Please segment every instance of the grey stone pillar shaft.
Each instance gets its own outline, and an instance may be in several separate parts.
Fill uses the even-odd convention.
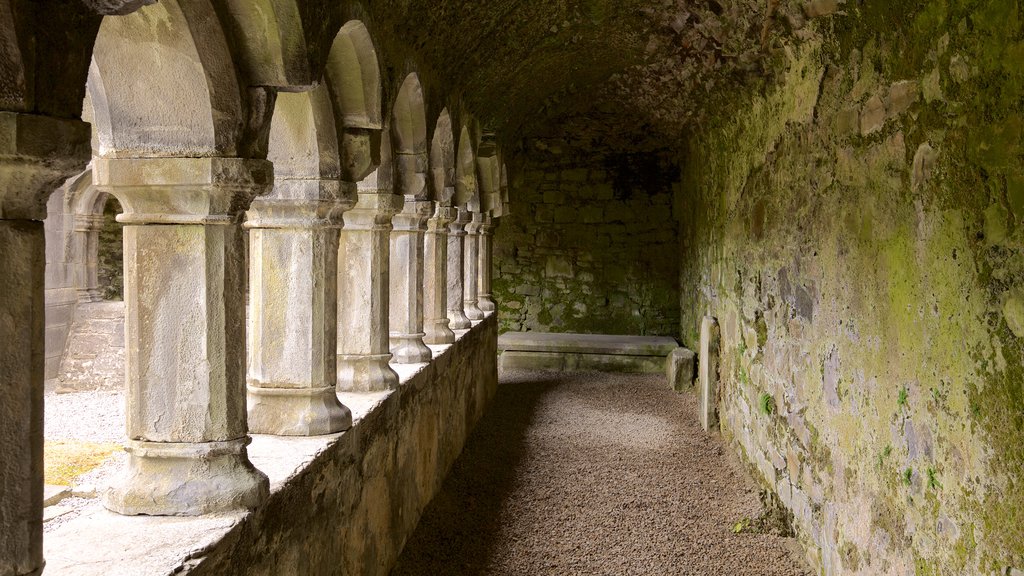
[[[401,364],[427,363],[433,355],[424,342],[424,238],[428,220],[432,213],[433,203],[426,200],[416,200],[412,197],[406,196],[402,210],[393,217],[393,230],[390,237],[391,249],[390,274],[390,349],[395,361]]]
[[[465,227],[469,220],[469,214],[464,208],[456,208],[457,213],[456,218],[449,224],[448,245],[447,283],[448,317],[450,321],[449,326],[452,330],[464,330],[471,328],[471,322],[465,314],[464,307],[464,247],[466,236]]]
[[[0,575],[38,574],[42,567],[43,431],[44,313],[44,281],[45,257],[43,225],[41,221],[21,220],[0,220],[0,336],[5,343],[0,359],[0,444],[2,465],[0,469]]]
[[[98,253],[99,235],[103,220],[103,216],[74,214],[75,224],[74,232],[75,236],[72,243],[73,257],[75,264],[78,298],[78,302],[92,302],[102,300],[102,295],[99,288],[98,275],[98,262],[96,257]]]
[[[253,432],[289,436],[309,436],[335,433],[352,427],[351,411],[341,404],[336,394],[337,356],[338,246],[343,211],[352,205],[341,203],[341,183],[336,180],[278,180],[271,196],[254,201],[245,226],[250,229],[250,286],[248,387],[249,427]]]
[[[449,326],[447,289],[448,283],[448,226],[455,218],[456,208],[437,205],[434,215],[429,221],[425,242],[424,323],[425,339],[426,344],[439,345],[450,344],[455,341],[455,335]]]
[[[485,313],[494,312],[496,307],[492,294],[491,284],[492,262],[492,240],[495,227],[491,216],[487,213],[483,218],[479,230],[479,253],[478,282],[478,308]]]
[[[104,505],[120,514],[195,515],[255,506],[268,494],[268,479],[248,461],[245,384],[245,248],[240,216],[254,196],[270,189],[273,168],[269,162],[234,158],[98,159],[94,160],[97,187],[118,197],[125,211],[119,218],[124,225],[127,422],[129,465],[125,477],[105,495]]]
[[[389,349],[389,307],[390,237],[392,216],[402,201],[401,197],[387,192],[359,192],[357,203],[353,209],[345,213],[339,248],[338,365],[338,390],[365,392],[390,390],[398,387],[398,376],[389,364],[391,357]]]
[[[43,223],[47,198],[67,178],[82,170],[89,158],[89,124],[78,121],[0,111],[0,203],[0,342],[4,343],[0,357],[0,574],[7,576],[39,575],[43,568],[43,463],[45,324],[45,240]]]
[[[475,322],[484,319],[483,311],[478,307],[479,283],[479,263],[480,229],[482,222],[482,213],[472,213],[472,220],[466,227],[467,234],[464,244],[464,279],[463,286],[464,294],[463,298],[465,313],[470,320]]]

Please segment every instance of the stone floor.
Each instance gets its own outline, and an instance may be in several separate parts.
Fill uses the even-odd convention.
[[[496,401],[473,435],[439,495],[435,498],[408,544],[392,576],[455,574],[472,575],[572,574],[587,575],[809,575],[794,539],[777,535],[770,522],[757,522],[764,515],[756,489],[738,462],[716,437],[707,437],[698,427],[694,394],[676,394],[665,385],[664,376],[505,371]]]

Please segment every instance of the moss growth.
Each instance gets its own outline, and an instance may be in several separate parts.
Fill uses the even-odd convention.
[[[44,446],[44,483],[62,486],[70,486],[77,477],[98,467],[113,454],[121,449],[121,445],[109,443],[98,443],[67,440],[69,441],[47,441]]]

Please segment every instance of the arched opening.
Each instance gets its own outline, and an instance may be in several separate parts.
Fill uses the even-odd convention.
[[[330,51],[325,72],[326,81],[330,88],[336,110],[341,112],[339,119],[343,127],[381,130],[383,126],[381,111],[381,93],[380,70],[375,49],[371,36],[363,23],[356,19],[345,24],[338,33]]]
[[[432,192],[435,199],[442,205],[450,205],[453,199],[455,178],[455,145],[451,118],[447,109],[443,109],[437,120],[431,144],[430,159]]]
[[[196,401],[186,396],[199,386],[179,361],[189,339],[217,347],[216,342],[193,329],[205,320],[203,294],[195,288],[211,281],[202,277],[205,261],[234,288],[244,286],[243,238],[234,220],[211,236],[201,232],[205,227],[175,225],[180,216],[223,209],[201,197],[214,185],[202,183],[212,171],[196,163],[215,157],[233,158],[245,155],[249,115],[242,111],[252,96],[243,97],[224,32],[211,1],[164,0],[127,15],[104,17],[96,39],[88,75],[83,117],[93,125],[93,168],[64,187],[60,200],[63,225],[53,227],[64,248],[68,287],[75,293],[61,358],[54,360],[58,374],[47,391],[44,458],[46,482],[64,484],[93,497],[115,482],[127,456],[121,452],[122,442],[143,439],[155,420],[144,404],[130,400],[165,382],[172,382],[169,398],[177,397],[178,405]],[[237,326],[244,316],[221,304],[221,326]],[[163,348],[179,350],[163,364],[145,356]],[[173,294],[194,294],[192,306],[169,305]],[[147,294],[132,293],[126,273],[135,275],[135,285],[150,281]],[[134,369],[126,341],[137,347]],[[200,250],[211,251],[208,258],[195,258]],[[149,226],[154,218],[164,218],[163,225]],[[164,413],[172,420],[173,400]],[[146,387],[130,384],[147,377]],[[224,301],[245,301],[225,294]],[[154,255],[166,246],[165,257]],[[219,368],[209,366],[214,379]]]
[[[431,187],[427,185],[428,157],[427,129],[423,91],[417,75],[412,72],[404,79],[395,102],[392,115],[392,144],[395,161],[397,184],[396,192],[408,198],[427,200],[431,199]]]

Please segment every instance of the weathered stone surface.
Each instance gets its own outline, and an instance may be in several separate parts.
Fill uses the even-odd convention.
[[[285,573],[387,575],[399,555],[401,548],[460,453],[468,435],[493,399],[497,388],[496,317],[491,315],[420,369],[404,379],[401,387],[389,393],[340,395],[360,416],[351,430],[335,436],[300,438],[256,436],[250,450],[252,460],[272,478],[272,493],[252,513],[230,513],[190,518],[123,517],[94,509],[69,521],[47,537],[46,555],[52,572],[80,576],[188,573],[197,576],[278,576]]]
[[[431,352],[424,342],[424,238],[428,220],[433,210],[433,203],[425,200],[416,200],[414,196],[406,196],[402,211],[393,217],[393,228],[390,238],[391,251],[390,258],[390,348],[394,361],[403,364],[413,364],[429,361]]]
[[[448,281],[449,257],[448,252],[449,240],[448,229],[457,214],[457,209],[437,203],[434,214],[430,219],[424,243],[424,267],[425,273],[423,294],[424,302],[424,343],[434,345],[451,344],[455,339],[455,335],[450,326],[451,322],[448,316]]]
[[[193,515],[256,505],[267,493],[267,480],[246,459],[245,346],[245,335],[244,250],[240,213],[255,196],[269,190],[271,169],[268,162],[226,158],[172,159],[98,159],[94,162],[97,187],[124,200],[125,306],[128,446],[131,467],[121,483],[105,495],[106,506],[122,514]]]
[[[339,304],[338,309],[338,366],[337,385],[339,390],[368,392],[394,389],[398,384],[398,376],[390,366],[389,336],[390,262],[390,237],[392,216],[401,205],[402,199],[386,190],[368,190],[360,190],[357,206],[344,214],[344,227],[340,238],[338,273]]]
[[[464,306],[464,249],[466,234],[465,227],[470,217],[467,211],[461,208],[455,208],[458,212],[457,218],[449,224],[448,245],[447,284],[447,301],[448,317],[450,321],[449,327],[453,330],[461,330],[468,329],[471,325],[469,318],[465,315]]]
[[[0,468],[0,574],[33,574],[42,567],[43,420],[44,319],[43,308],[44,235],[42,222],[19,220],[0,220],[0,332],[7,348],[0,356],[0,443],[4,464]]]
[[[503,217],[494,237],[493,295],[499,303],[502,331],[577,332],[677,335],[679,320],[677,234],[672,219],[671,181],[677,176],[670,170],[648,165],[646,161],[584,170],[540,158],[531,158],[510,187],[519,210]],[[566,209],[565,222],[557,223],[545,216],[556,209]],[[548,186],[558,192],[549,194]]]
[[[619,354],[594,354],[561,352],[505,351],[500,355],[500,365],[503,370],[523,369],[528,370],[579,371],[638,373],[664,373],[664,358],[656,356],[639,356]]]
[[[664,371],[665,356],[677,347],[673,338],[613,335],[525,332],[506,332],[499,337],[498,349],[502,351],[501,363],[502,369],[590,370],[624,372],[659,373]]]
[[[717,319],[710,317],[706,317],[702,320],[700,335],[700,348],[698,358],[699,382],[699,415],[701,426],[706,432],[710,432],[718,426],[720,383],[720,331]]]
[[[483,220],[483,215],[478,212],[471,212],[471,220],[466,226],[466,234],[463,245],[463,307],[466,317],[472,322],[483,320],[484,314],[478,305],[479,292],[480,230]]]
[[[568,352],[590,354],[644,356],[656,357],[662,360],[679,346],[673,338],[644,336],[591,334],[527,332],[506,332],[499,337],[498,348],[502,351]]]
[[[91,390],[121,390],[125,384],[125,353],[124,302],[90,302],[78,304],[70,331],[67,350],[63,358],[57,378],[59,392]]]
[[[675,390],[681,392],[689,389],[693,386],[696,374],[696,367],[697,361],[696,354],[691,350],[680,347],[669,353],[665,362],[667,378],[670,386]]]

